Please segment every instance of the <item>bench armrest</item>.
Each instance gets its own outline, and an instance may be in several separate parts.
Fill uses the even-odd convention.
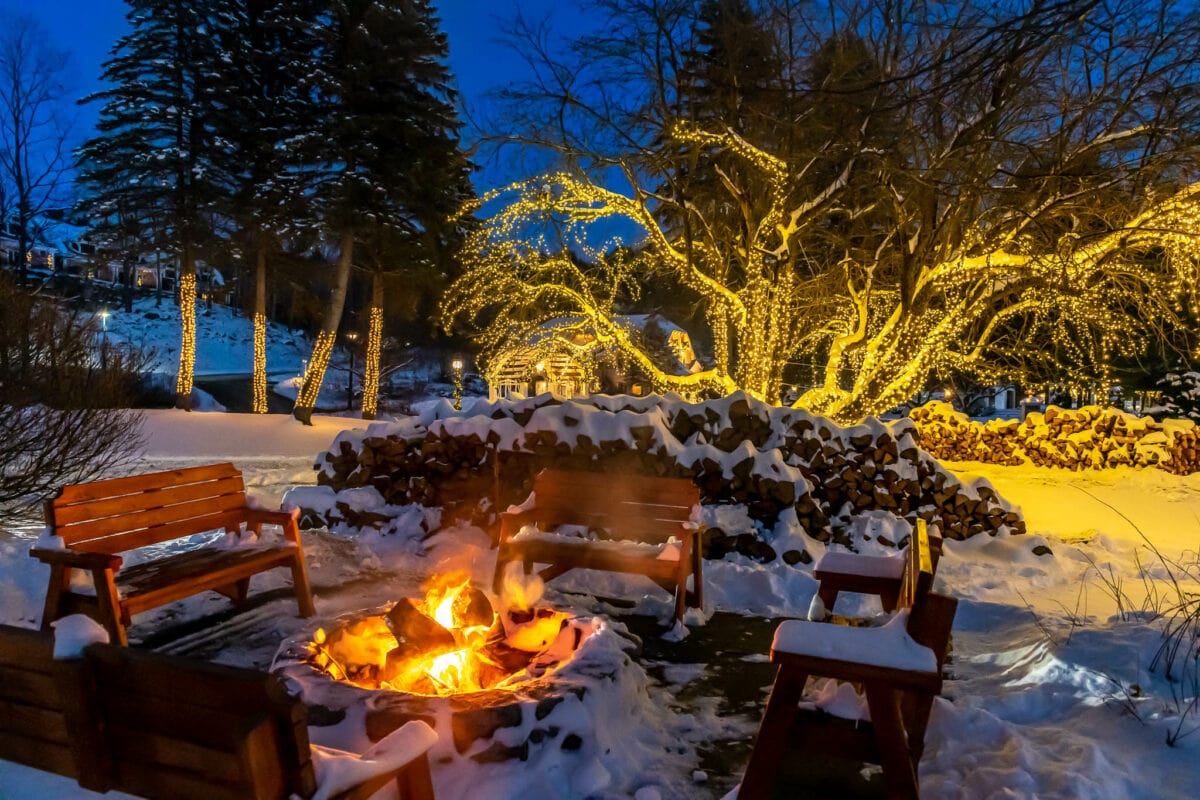
[[[104,553],[83,552],[66,549],[48,549],[35,547],[30,550],[30,555],[48,564],[59,564],[74,568],[90,570],[119,569],[123,562],[122,556]]]
[[[300,546],[299,533],[299,519],[302,511],[297,507],[287,511],[282,510],[276,511],[247,507],[244,511],[244,518],[247,524],[254,525],[269,524],[280,525],[283,529],[285,538],[296,546]]]
[[[810,676],[830,678],[846,682],[859,683],[884,683],[902,689],[940,694],[942,682],[939,673],[873,665],[854,661],[782,652],[772,652],[772,661],[800,671]]]
[[[537,514],[535,509],[531,508],[513,512],[507,511],[500,513],[500,536],[501,540],[511,539],[525,525],[536,521]]]
[[[298,522],[301,512],[300,508],[295,508],[288,511],[281,510],[277,511],[247,507],[245,511],[246,522],[257,523],[274,524],[283,526],[291,523]]]
[[[415,766],[424,770],[427,776],[427,752],[438,742],[438,736],[429,725],[421,721],[409,721],[360,755],[318,746],[312,746],[319,787],[313,798],[329,798],[333,800],[347,800],[370,797],[383,786],[395,779],[398,773]]]

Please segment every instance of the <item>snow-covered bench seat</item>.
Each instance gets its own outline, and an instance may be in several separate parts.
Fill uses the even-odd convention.
[[[533,492],[523,505],[501,514],[494,589],[501,593],[505,565],[519,560],[530,573],[536,563],[546,565],[538,574],[547,581],[575,568],[611,571],[645,575],[675,596],[675,619],[681,621],[686,604],[701,608],[703,601],[698,489],[689,479],[681,479],[546,469],[535,476]],[[596,533],[591,537],[562,532],[573,528]],[[693,582],[691,591],[686,587],[690,575]]]
[[[817,593],[823,614],[832,614],[838,595],[843,592],[877,595],[884,610],[890,612],[895,610],[906,565],[909,561],[913,541],[926,540],[930,553],[931,580],[936,571],[942,548],[942,539],[935,526],[931,532],[926,521],[918,517],[910,545],[905,550],[886,556],[868,556],[854,553],[838,552],[827,553],[814,565],[813,576],[821,583]]]
[[[82,787],[100,792],[118,791],[140,797],[215,800],[310,798],[314,800],[364,800],[394,781],[403,800],[434,800],[427,754],[438,738],[424,722],[409,722],[360,755],[309,745],[306,707],[288,695],[280,679],[266,673],[105,644],[107,631],[85,617],[71,616],[59,623],[75,629],[66,648],[46,633],[0,625],[0,702],[8,711],[0,717],[0,758],[76,779]]]
[[[44,506],[48,533],[30,553],[52,567],[42,620],[43,630],[61,616],[83,611],[94,615],[108,629],[114,643],[127,644],[126,629],[133,615],[206,590],[215,590],[238,602],[245,600],[251,575],[277,567],[290,567],[300,615],[311,616],[314,612],[298,525],[298,513],[256,509],[247,504],[242,476],[233,464],[224,463],[66,486]],[[220,529],[239,534],[243,524],[255,539],[245,547],[201,547],[150,560],[123,570],[121,553]],[[257,543],[263,524],[281,525],[285,541],[271,545]],[[91,573],[91,591],[72,590],[71,571],[76,569]]]
[[[738,797],[742,800],[762,800],[773,796],[788,753],[818,753],[838,758],[881,764],[888,798],[918,798],[917,770],[933,700],[942,690],[941,666],[948,646],[957,600],[927,591],[933,576],[927,537],[914,536],[913,546],[907,551],[896,602],[899,609],[888,624],[875,628],[851,627],[812,621],[786,621],[777,628],[770,659],[779,666]],[[843,720],[801,703],[808,677],[820,677],[860,685],[866,698],[867,720]]]

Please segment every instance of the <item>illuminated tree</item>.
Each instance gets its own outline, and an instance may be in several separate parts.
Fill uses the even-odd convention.
[[[564,69],[534,27],[523,28],[531,60],[545,59],[532,84],[513,89],[526,144],[552,150],[566,167],[516,184],[485,198],[483,226],[468,243],[468,273],[453,288],[445,308],[448,323],[474,323],[486,351],[562,320],[585,317],[601,338],[634,359],[660,389],[700,394],[738,389],[777,403],[785,380],[809,385],[797,404],[848,421],[884,411],[918,393],[931,373],[958,370],[1019,380],[1046,366],[1102,375],[1110,358],[1132,351],[1177,323],[1178,303],[1193,303],[1200,229],[1195,93],[1166,88],[1197,85],[1200,26],[1185,4],[1165,4],[1152,15],[1132,0],[1051,4],[850,3],[825,9],[767,2],[761,16],[782,59],[776,86],[788,125],[738,119],[724,125],[688,109],[696,76],[676,66],[699,28],[686,3],[677,14],[637,14],[641,5],[614,0],[606,4],[629,25],[629,39],[572,48],[581,60]],[[713,366],[691,376],[674,376],[657,369],[611,319],[616,311],[638,306],[640,284],[668,281],[701,306],[713,345]],[[614,231],[627,243],[621,249],[594,243]],[[723,94],[723,106],[744,108]]]
[[[107,87],[87,99],[101,104],[96,135],[78,151],[80,182],[84,188],[82,205],[98,242],[105,244],[127,238],[132,227],[141,228],[144,251],[163,250],[177,257],[181,324],[180,358],[176,386],[176,405],[190,410],[195,357],[196,261],[202,246],[212,238],[212,203],[222,192],[213,160],[221,146],[211,134],[212,60],[220,57],[210,38],[208,4],[195,0],[128,0],[129,31],[116,42],[102,74]]]
[[[353,265],[364,260],[362,243],[382,238],[420,236],[422,216],[445,206],[441,219],[464,198],[468,164],[459,147],[457,119],[450,73],[445,64],[448,45],[429,0],[337,0],[329,5],[315,83],[323,101],[325,123],[309,132],[307,143],[325,175],[317,192],[325,226],[338,251],[335,279],[325,314],[293,413],[297,419],[310,422],[342,316]]]

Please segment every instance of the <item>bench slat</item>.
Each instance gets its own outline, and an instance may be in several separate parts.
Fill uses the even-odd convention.
[[[239,470],[231,463],[222,463],[90,482],[65,486],[53,502],[56,509],[61,506],[130,494],[171,486],[208,481],[240,476]]]
[[[235,757],[239,728],[245,729],[245,717],[236,717],[232,720],[237,727],[227,731],[228,738],[222,747],[207,746],[196,741],[168,735],[128,724],[130,719],[114,716],[115,723],[106,730],[118,768],[127,764],[156,765],[211,777],[219,781],[233,783],[243,779],[240,765]],[[159,713],[164,713],[160,706]]]
[[[218,557],[206,562],[207,566],[189,573],[175,569],[173,574],[159,575],[151,571],[135,576],[136,582],[122,578],[117,582],[122,589],[122,606],[132,615],[212,588],[225,586],[239,579],[250,577],[273,566],[280,566],[294,559],[296,549],[289,547],[277,547],[248,550],[218,551]],[[159,567],[158,561],[147,566]]]
[[[172,526],[177,525],[185,529],[193,520],[212,516],[245,507],[244,495],[240,493],[191,501],[165,508],[155,508],[58,528],[56,532],[68,546],[93,552],[105,552],[116,553],[190,534],[177,534],[172,532]],[[202,527],[193,532],[201,532],[218,526]],[[105,549],[97,551],[101,541]]]
[[[534,491],[538,496],[539,503],[560,498],[569,504],[582,498],[593,499],[599,496],[617,498],[634,503],[640,503],[691,506],[700,501],[700,491],[692,481],[675,477],[650,477],[623,475],[608,475],[596,473],[568,473],[562,470],[544,470],[534,478]]]
[[[11,666],[17,667],[24,671],[36,671],[49,673],[48,664],[53,652],[53,641],[37,630],[4,626],[0,651],[0,667]],[[0,681],[1,688],[4,681]]]
[[[66,744],[48,741],[24,735],[17,735],[0,730],[0,758],[34,768],[75,779],[79,777],[71,748]]]
[[[136,511],[172,506],[189,501],[236,494],[244,497],[243,479],[239,475],[211,481],[159,488],[144,492],[113,497],[58,507],[54,511],[54,521],[56,529]]]
[[[12,667],[0,667],[0,699],[17,700],[53,709],[62,707],[58,705],[58,690],[52,674]]]
[[[12,700],[0,700],[0,730],[15,734],[34,735],[44,740],[66,744],[69,740],[67,725],[62,710],[44,707],[35,697],[34,704],[19,702]]]

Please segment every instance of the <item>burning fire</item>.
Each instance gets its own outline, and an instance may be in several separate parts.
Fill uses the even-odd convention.
[[[382,615],[365,617],[330,635],[319,629],[314,638],[318,664],[336,678],[364,688],[442,696],[492,689],[512,689],[525,679],[542,675],[560,660],[558,642],[568,630],[566,613],[528,607],[540,596],[540,587],[521,585],[520,576],[513,575],[514,586],[505,590],[506,611],[497,615],[486,595],[461,577],[441,578],[420,601],[402,599]]]

